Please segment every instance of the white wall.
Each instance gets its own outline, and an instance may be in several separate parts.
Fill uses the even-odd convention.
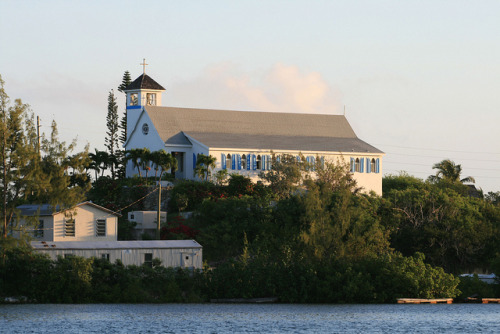
[[[146,249],[147,248],[134,249],[62,249],[47,247],[49,248],[36,249],[37,253],[48,254],[52,260],[56,260],[58,256],[64,257],[67,254],[88,258],[94,257],[101,258],[103,254],[109,254],[109,262],[114,263],[118,260],[122,261],[124,265],[135,265],[139,266],[143,264],[146,253],[152,253],[152,258],[159,258],[162,262],[162,266],[169,267],[180,267],[187,268],[202,269],[202,250],[198,248],[154,248]]]
[[[75,237],[65,235],[65,223],[68,218],[66,217],[64,213],[59,213],[53,216],[54,222],[54,236],[52,241],[117,241],[117,236],[118,218],[110,213],[98,209],[89,205],[83,205],[76,208],[76,214],[72,216],[75,220]],[[102,237],[96,237],[96,221],[99,219],[106,219],[106,236]]]

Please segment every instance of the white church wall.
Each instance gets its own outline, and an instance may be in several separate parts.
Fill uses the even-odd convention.
[[[351,158],[363,159],[364,167],[361,171],[353,171],[353,177],[363,192],[368,193],[373,190],[377,195],[382,195],[382,164],[382,155],[373,154],[355,155],[332,154],[331,152],[309,152],[287,151],[273,152],[266,150],[250,150],[244,151],[232,149],[211,149],[209,153],[217,159],[216,167],[214,173],[224,168],[224,163],[222,160],[222,155],[226,156],[230,153],[231,157],[231,161],[226,161],[225,169],[229,175],[234,174],[243,175],[250,178],[254,182],[260,181],[259,173],[273,166],[261,166],[266,162],[263,157],[269,158],[273,155],[288,154],[296,156],[302,155],[306,159],[311,159],[324,158],[324,160],[334,163],[345,163],[349,169]],[[232,158],[234,154],[242,159],[243,155],[247,156],[250,155],[261,156],[261,161],[260,168],[254,169],[252,161],[250,169],[241,167],[236,163],[233,170]],[[378,159],[378,173],[373,170],[367,173],[366,163],[368,159]]]
[[[137,148],[148,148],[151,152],[163,149],[165,149],[164,143],[159,135],[150,118],[147,113],[142,113],[136,122],[136,126],[133,131],[128,133],[129,139],[126,144],[125,150],[129,150]],[[126,168],[126,176],[129,177],[138,174],[137,168],[134,166],[132,161],[128,161]],[[141,168],[141,174],[145,176],[145,170]]]

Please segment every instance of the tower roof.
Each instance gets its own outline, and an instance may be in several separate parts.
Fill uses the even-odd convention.
[[[124,91],[133,90],[143,89],[162,90],[166,90],[159,84],[154,80],[146,74],[142,74],[129,85],[124,89]]]

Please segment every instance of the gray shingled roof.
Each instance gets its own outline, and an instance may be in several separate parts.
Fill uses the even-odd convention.
[[[357,152],[382,153],[381,151],[359,139],[352,129],[344,115],[337,115],[256,112],[184,108],[147,106],[146,110],[161,138],[166,144],[179,145],[190,145],[189,137],[213,148],[229,148],[312,151],[343,152]]]
[[[38,214],[40,216],[49,216],[54,215],[62,211],[60,206],[54,207],[48,204],[25,204],[15,207],[20,211],[21,215],[26,216],[33,216]],[[121,215],[108,209],[88,201],[77,204],[75,207],[78,207],[84,205],[88,205],[117,216],[121,216]]]
[[[193,240],[153,240],[149,241],[70,241],[54,242],[32,241],[31,246],[36,249],[111,249],[139,249],[162,248],[203,248],[200,244]]]
[[[154,80],[146,74],[143,74],[140,76],[124,89],[124,91],[143,89],[162,90],[166,90],[159,84]]]

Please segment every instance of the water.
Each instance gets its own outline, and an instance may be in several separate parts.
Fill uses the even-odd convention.
[[[87,305],[0,305],[0,333],[461,333],[500,333],[500,305],[496,304],[378,305],[304,305],[270,304],[263,305],[247,304],[140,304],[97,304]]]

